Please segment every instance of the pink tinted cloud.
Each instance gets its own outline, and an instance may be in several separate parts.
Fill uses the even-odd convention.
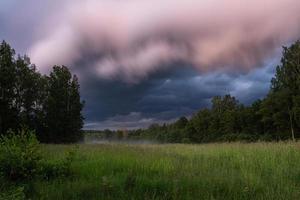
[[[32,60],[45,71],[55,64],[71,65],[88,54],[96,55],[98,61],[91,67],[102,78],[118,78],[130,82],[137,82],[152,73],[177,61],[190,63],[200,71],[209,71],[221,69],[236,70],[249,70],[273,54],[276,48],[299,37],[300,33],[300,0],[247,0],[243,1],[237,0],[124,0],[104,0],[98,1],[92,0],[82,1],[76,0],[61,8],[61,18],[56,28],[49,27],[48,33],[34,43],[30,49]]]

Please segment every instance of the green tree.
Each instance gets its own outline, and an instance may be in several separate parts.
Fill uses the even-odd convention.
[[[49,78],[48,83],[49,94],[46,104],[45,109],[46,113],[47,137],[47,142],[61,143],[65,143],[76,142],[81,136],[81,130],[83,123],[83,118],[81,113],[83,106],[83,102],[81,102],[79,92],[79,85],[78,80],[76,76],[72,76],[70,72],[67,67],[63,66],[54,66]]]
[[[0,46],[0,133],[4,134],[10,128],[14,127],[17,123],[17,116],[18,112],[16,108],[15,101],[15,90],[16,74],[15,59],[14,61],[15,52],[4,40]]]
[[[211,129],[212,117],[211,110],[207,109],[204,109],[200,111],[195,115],[194,115],[190,121],[195,131],[190,137],[193,142],[205,142],[210,141],[210,140],[213,135],[212,131],[211,133]]]
[[[84,103],[80,101],[79,86],[78,78],[72,75],[66,67],[61,67],[55,66],[53,71],[50,76],[43,76],[37,72],[35,64],[31,64],[29,57],[19,55],[15,58],[15,51],[4,40],[0,45],[0,134],[5,134],[10,129],[16,130],[24,125],[29,128],[35,130],[39,139],[45,142],[73,142],[78,140],[81,136],[81,129],[83,125],[83,118],[81,114]]]
[[[261,100],[257,100],[250,106],[246,107],[244,106],[240,109],[238,118],[240,122],[241,128],[242,126],[242,131],[240,131],[244,134],[251,135],[254,137],[257,137],[264,134],[264,128],[262,122],[262,116],[260,112],[262,102]]]
[[[19,55],[15,63],[16,65],[16,71],[15,94],[15,101],[16,107],[18,111],[19,119],[20,123],[26,125],[32,129],[36,129],[37,125],[38,115],[43,106],[44,101],[43,100],[44,97],[39,94],[44,93],[45,89],[41,84],[44,84],[40,80],[44,78],[36,71],[36,66],[30,63],[30,59],[26,56],[22,57]]]
[[[212,119],[212,124],[211,124],[213,131],[216,134],[222,135],[223,134],[232,134],[237,132],[238,130],[237,117],[237,112],[239,104],[235,97],[233,97],[230,95],[226,95],[223,97],[217,96],[212,99],[212,114],[213,118]]]
[[[267,98],[265,99],[264,104],[262,111],[264,114],[264,120],[275,127],[275,131],[280,132],[285,132],[286,130],[290,130],[291,139],[295,140],[296,137],[299,137],[298,133],[300,128],[299,119],[299,110],[300,88],[300,41],[297,41],[289,47],[283,47],[283,55],[281,60],[281,64],[277,67],[275,76],[271,82],[271,90]]]
[[[188,119],[186,117],[182,117],[178,119],[174,124],[175,128],[178,129],[184,129],[188,123]]]

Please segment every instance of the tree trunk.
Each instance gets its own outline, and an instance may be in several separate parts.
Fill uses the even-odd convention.
[[[290,126],[292,139],[294,142],[295,140],[294,130],[293,125],[292,112],[289,107],[288,111],[289,109],[289,112]]]

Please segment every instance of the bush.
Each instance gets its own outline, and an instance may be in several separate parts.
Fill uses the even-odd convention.
[[[16,134],[12,132],[8,132],[7,136],[0,136],[0,175],[5,179],[11,181],[17,181],[27,179],[32,179],[39,171],[39,165],[41,161],[41,154],[39,150],[39,143],[34,133],[34,132],[24,129],[23,129]]]
[[[0,178],[2,177],[6,181],[16,182],[23,181],[27,181],[37,177],[45,179],[55,178],[60,177],[66,177],[71,175],[71,171],[70,167],[73,160],[75,156],[75,151],[70,151],[64,159],[56,161],[47,161],[47,159],[43,158],[40,149],[40,145],[33,131],[22,129],[15,134],[14,132],[10,132],[5,136],[0,136]]]
[[[22,187],[10,187],[12,188],[8,188],[4,191],[1,191],[0,194],[0,200],[25,200],[26,198],[24,191],[24,188]]]

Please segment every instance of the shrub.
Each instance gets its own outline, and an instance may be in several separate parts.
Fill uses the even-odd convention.
[[[25,200],[26,198],[24,191],[24,187],[10,187],[12,188],[8,188],[4,191],[1,191],[0,194],[0,200]]]
[[[26,129],[22,129],[15,134],[14,132],[10,132],[5,136],[0,136],[0,176],[5,180],[14,182],[31,180],[36,177],[47,179],[61,177],[66,177],[71,175],[71,164],[74,159],[75,155],[75,151],[70,151],[64,159],[56,161],[47,161],[47,159],[43,158],[40,149],[40,145],[33,131]]]
[[[17,181],[27,179],[32,179],[38,172],[39,165],[41,160],[41,154],[39,150],[39,143],[34,133],[35,132],[30,131],[26,129],[22,129],[16,134],[12,132],[8,132],[7,136],[0,136],[0,175],[5,179],[11,181]]]

